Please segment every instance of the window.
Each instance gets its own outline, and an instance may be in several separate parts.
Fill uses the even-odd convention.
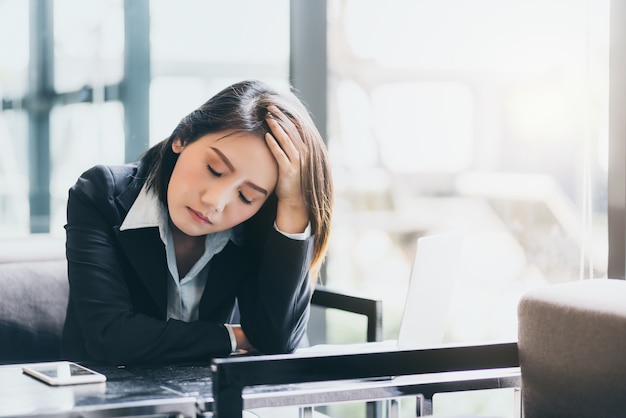
[[[449,341],[471,341],[516,338],[516,301],[523,292],[539,285],[606,275],[607,249],[608,16],[608,1],[495,1],[402,1],[390,2],[336,0],[328,1],[329,143],[338,192],[336,220],[328,263],[328,284],[383,297],[386,338],[396,338],[416,237],[447,231],[462,231],[465,235],[465,249],[445,337]],[[348,334],[332,318],[328,326],[340,337]]]
[[[68,190],[82,172],[96,164],[119,164],[136,159],[148,146],[168,137],[180,119],[228,84],[247,78],[259,78],[279,88],[288,86],[289,52],[289,0],[277,0],[256,4],[241,1],[227,2],[188,0],[173,2],[159,0],[145,1],[100,0],[87,3],[75,0],[35,1],[3,0],[0,4],[0,94],[3,100],[0,116],[0,144],[4,150],[0,156],[0,236],[17,236],[36,232],[64,236],[65,210]]]
[[[28,3],[17,0],[0,2],[0,51],[6,51],[0,55],[0,94],[2,98],[2,112],[0,112],[0,170],[0,222],[4,234],[11,235],[20,235],[28,232],[28,198],[24,191],[28,189],[27,138],[28,123],[26,114],[21,108],[20,104],[10,102],[8,97],[24,97],[27,91],[28,46],[29,42],[28,23]]]
[[[241,0],[227,2],[196,0],[176,1],[158,0],[150,2],[151,48],[151,60],[152,80],[150,92],[150,120],[151,144],[168,137],[181,118],[229,84],[249,78],[261,79],[278,88],[288,87],[289,53],[289,0],[274,0],[267,2],[249,2]]]

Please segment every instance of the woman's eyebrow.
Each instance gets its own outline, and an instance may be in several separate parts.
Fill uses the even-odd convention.
[[[236,170],[235,168],[227,157],[218,149],[214,147],[210,147],[218,156],[224,163],[228,168],[230,171],[235,172]],[[249,181],[244,182],[250,187],[256,190],[265,195],[268,195],[268,191],[261,187]]]
[[[254,189],[267,196],[268,194],[267,190],[251,182],[247,181],[248,182],[245,182],[248,186]]]
[[[234,167],[228,158],[218,149],[214,147],[210,147],[222,160],[229,170],[234,172],[235,171],[236,171]]]

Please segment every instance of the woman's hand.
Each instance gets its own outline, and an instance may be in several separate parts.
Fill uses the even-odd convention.
[[[236,342],[236,348],[238,352],[243,353],[253,353],[258,352],[249,342],[242,329],[240,325],[232,325],[231,328],[235,336]]]
[[[265,139],[278,164],[278,181],[275,191],[278,198],[278,205],[276,223],[279,230],[286,233],[303,233],[309,222],[307,207],[303,197],[301,186],[301,162],[299,149],[301,145],[301,140],[293,124],[288,129],[295,137],[291,137],[284,128],[285,124],[291,124],[288,118],[275,106],[269,106],[266,120],[272,132],[265,135]]]

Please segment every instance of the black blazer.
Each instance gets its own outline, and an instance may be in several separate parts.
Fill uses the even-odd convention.
[[[167,269],[164,245],[156,227],[120,231],[119,228],[145,182],[145,171],[140,164],[120,166],[97,166],[84,173],[70,190],[67,209],[66,240],[70,294],[62,342],[64,357],[71,360],[93,360],[116,364],[161,363],[207,361],[212,357],[229,355],[231,351],[229,335],[223,324],[228,323],[237,298],[243,329],[251,344],[263,353],[282,353],[294,350],[304,334],[308,318],[311,289],[308,278],[308,267],[312,258],[313,237],[301,241],[289,239],[273,229],[272,223],[260,225],[258,221],[263,209],[244,225],[244,231],[256,230],[256,239],[244,237],[242,245],[230,241],[210,262],[209,275],[199,308],[199,320],[190,322],[166,319],[167,303]]]

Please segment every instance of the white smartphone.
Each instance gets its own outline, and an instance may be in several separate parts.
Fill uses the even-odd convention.
[[[23,372],[50,385],[54,386],[93,383],[100,383],[106,381],[106,376],[97,372],[75,363],[66,361],[61,361],[57,362],[50,362],[29,364],[22,367]]]

